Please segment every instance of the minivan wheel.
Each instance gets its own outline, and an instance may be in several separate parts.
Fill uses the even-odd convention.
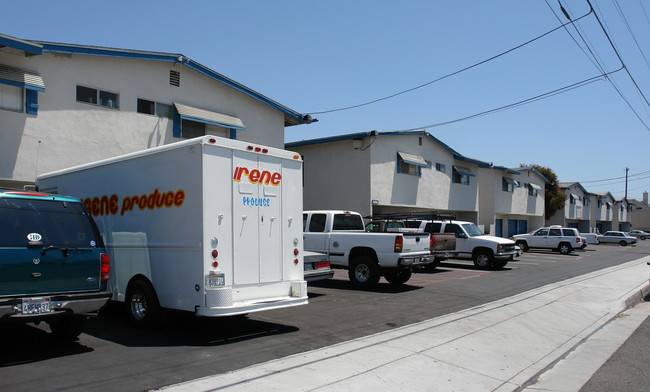
[[[568,255],[572,250],[571,246],[569,244],[565,243],[561,243],[558,248],[559,252],[563,255]]]
[[[128,318],[133,325],[139,328],[152,328],[158,325],[162,322],[163,311],[159,304],[155,291],[149,282],[140,279],[131,283],[127,291],[125,302]]]
[[[520,240],[518,241],[516,241],[516,245],[520,247],[522,251],[526,252],[527,251],[529,250],[528,246],[526,241]]]

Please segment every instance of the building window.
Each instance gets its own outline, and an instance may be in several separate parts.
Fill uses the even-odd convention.
[[[446,173],[446,165],[441,163],[436,163],[436,170],[443,173]]]
[[[0,108],[10,110],[23,112],[23,88],[4,84],[0,84]]]
[[[516,182],[514,180],[504,177],[502,177],[502,191],[507,192],[513,193]]]
[[[167,104],[160,103],[148,100],[138,98],[137,103],[137,112],[145,114],[156,115],[159,117],[163,117],[172,118],[172,106]]]
[[[419,176],[420,174],[419,166],[413,165],[406,162],[400,159],[399,164],[399,173],[409,174],[410,175]]]
[[[76,98],[77,102],[80,102],[98,105],[111,108],[119,109],[119,94],[83,86],[77,85],[76,90]]]
[[[422,146],[422,137],[420,137],[419,136],[418,141],[419,146]]]
[[[470,183],[470,176],[466,174],[460,172],[454,168],[453,171],[453,183],[456,183],[465,185],[469,185]]]
[[[528,195],[530,196],[534,196],[534,197],[538,196],[538,190],[535,188],[530,184],[528,184]]]
[[[430,167],[426,160],[419,156],[402,152],[397,152],[397,173],[402,173],[417,176],[421,176],[421,168],[423,167],[427,168]]]
[[[181,138],[189,139],[201,136],[205,136],[206,133],[205,128],[206,123],[197,122],[183,119],[181,125]]]

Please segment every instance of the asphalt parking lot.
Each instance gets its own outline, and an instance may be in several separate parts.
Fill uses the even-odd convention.
[[[515,295],[529,290],[643,257],[649,254],[650,241],[643,241],[636,246],[593,245],[582,251],[565,256],[549,251],[528,251],[501,270],[478,270],[467,260],[448,260],[432,273],[416,273],[405,286],[394,287],[382,279],[376,290],[366,291],[355,289],[348,280],[346,271],[336,270],[335,278],[309,285],[310,303],[305,306],[251,314],[246,317],[219,319],[204,319],[185,314],[173,314],[165,325],[153,331],[136,330],[127,325],[119,307],[109,307],[96,319],[90,321],[78,342],[66,345],[55,341],[45,326],[18,326],[3,330],[0,344],[4,345],[0,357],[0,389],[9,391],[32,390],[51,390],[84,391],[91,387],[97,391],[107,390],[141,391],[238,369],[258,363],[393,329]]]

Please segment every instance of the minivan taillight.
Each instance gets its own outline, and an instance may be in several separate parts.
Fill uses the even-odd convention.
[[[105,253],[101,253],[103,254],[100,254],[101,274],[101,282],[105,282],[109,280],[110,274],[110,262],[109,255]]]
[[[403,236],[400,235],[395,237],[394,250],[395,253],[401,253],[403,248]]]

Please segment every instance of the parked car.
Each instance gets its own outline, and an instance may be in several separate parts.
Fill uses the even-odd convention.
[[[583,249],[586,245],[586,239],[584,242],[578,230],[574,228],[567,228],[559,226],[552,226],[548,227],[543,227],[526,234],[522,234],[514,235],[511,239],[520,247],[525,251],[532,248],[551,249],[556,250],[562,254],[569,254],[575,249]]]
[[[55,336],[65,340],[74,340],[81,333],[85,319],[91,314],[96,314],[112,294],[107,288],[110,271],[109,258],[100,233],[91,215],[79,199],[42,193],[11,190],[0,190],[0,272],[0,322],[46,322]]]
[[[504,238],[486,235],[472,222],[452,220],[446,220],[444,221],[433,221],[432,224],[440,224],[440,231],[446,233],[453,233],[456,238],[456,250],[459,258],[471,258],[476,266],[483,269],[492,268],[503,268],[509,261],[514,259],[517,255],[514,241]]]
[[[429,233],[431,236],[431,254],[435,256],[435,259],[433,263],[423,268],[426,271],[432,271],[443,261],[453,257],[457,257],[458,253],[456,250],[456,236],[452,233],[442,233],[442,223],[429,220],[414,220],[408,219],[403,221],[403,223],[407,229],[405,230],[413,230],[420,232]]]
[[[581,236],[586,239],[586,243],[589,244],[599,244],[598,235],[597,233],[580,233]]]
[[[410,279],[413,267],[431,264],[435,257],[430,253],[432,245],[429,233],[398,233],[366,232],[362,216],[356,212],[324,210],[322,211],[303,211],[303,234],[305,250],[327,253],[332,267],[347,269],[350,282],[361,288],[371,288],[376,286],[381,276],[394,285],[404,284]]]
[[[330,262],[327,254],[318,252],[305,251],[303,255],[304,257],[304,280],[308,282],[312,282],[333,278],[334,272],[330,267]]]
[[[629,244],[634,244],[637,242],[637,238],[629,235],[627,233],[620,231],[608,231],[597,238],[602,243],[617,243],[621,246],[626,246]]]
[[[650,233],[646,233],[645,231],[639,230],[631,230],[628,234],[632,236],[636,237],[642,240],[644,240],[649,237],[650,237]]]

